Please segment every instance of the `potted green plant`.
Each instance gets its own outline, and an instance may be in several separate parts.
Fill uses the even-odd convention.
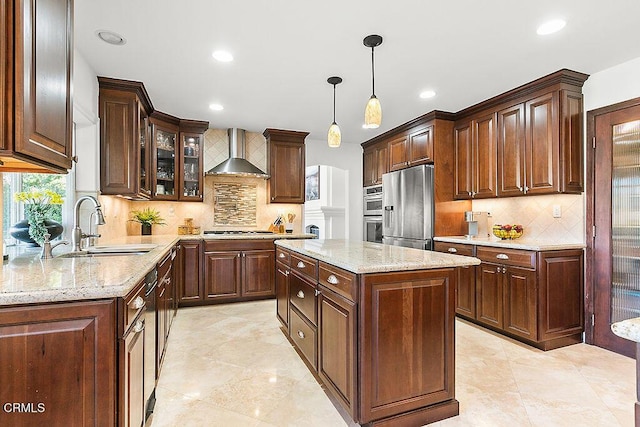
[[[12,226],[10,230],[10,234],[17,239],[35,246],[39,246],[43,242],[45,234],[50,234],[51,240],[62,234],[63,226],[50,218],[58,208],[56,205],[62,205],[63,199],[59,193],[49,190],[43,190],[33,189],[29,191],[18,192],[14,194],[14,200],[24,203],[24,211],[25,219]]]
[[[130,222],[131,221],[137,222],[141,224],[141,235],[152,235],[152,225],[165,225],[164,219],[160,215],[159,211],[155,209],[151,208],[146,208],[141,210],[133,210],[130,212],[131,216]]]

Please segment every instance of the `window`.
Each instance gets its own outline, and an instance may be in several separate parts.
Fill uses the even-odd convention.
[[[9,232],[10,227],[16,223],[24,219],[24,211],[22,203],[16,202],[13,197],[16,192],[29,191],[34,189],[43,190],[50,190],[62,195],[63,199],[67,202],[67,192],[69,175],[26,173],[3,173],[3,232],[4,242],[8,245],[14,245],[18,241],[12,237]],[[64,205],[55,205],[51,219],[63,224],[67,223],[65,216]]]

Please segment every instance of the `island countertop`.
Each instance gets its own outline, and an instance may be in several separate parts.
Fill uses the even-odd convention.
[[[297,238],[308,238],[314,235],[302,234],[253,234],[231,235],[171,235],[129,236],[107,241],[100,241],[100,244],[154,244],[158,246],[147,253],[136,255],[101,256],[70,258],[58,257],[71,249],[69,245],[56,247],[53,251],[54,258],[45,260],[40,259],[40,248],[21,248],[10,252],[10,260],[4,263],[0,280],[0,306],[85,300],[124,297],[144,278],[145,274],[157,265],[173,245],[182,240],[239,240]]]
[[[398,271],[404,271],[447,268],[480,264],[480,260],[476,258],[395,246],[362,241],[335,239],[315,239],[311,240],[275,240],[276,245],[319,260],[357,274]]]
[[[577,249],[585,249],[585,244],[581,242],[575,242],[546,239],[533,239],[525,237],[512,240],[507,239],[503,240],[493,237],[483,237],[449,236],[434,237],[434,241],[439,242],[456,243],[481,246],[488,246],[515,249],[531,250],[538,251],[556,250]]]

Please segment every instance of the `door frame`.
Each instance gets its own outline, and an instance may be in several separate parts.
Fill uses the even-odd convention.
[[[640,97],[595,109],[587,112],[587,138],[585,142],[587,146],[586,155],[586,213],[585,224],[586,244],[585,257],[586,261],[585,266],[585,342],[594,345],[594,326],[593,317],[595,313],[595,291],[594,268],[595,260],[594,251],[595,201],[595,158],[596,144],[595,140],[596,130],[595,126],[597,117],[602,115],[611,113],[633,107],[640,106]],[[624,354],[630,357],[634,357],[636,345],[633,343],[634,354]]]

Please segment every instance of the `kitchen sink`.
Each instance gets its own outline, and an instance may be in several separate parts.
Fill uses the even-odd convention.
[[[69,252],[57,256],[57,258],[68,258],[91,257],[114,256],[139,255],[147,253],[158,246],[155,244],[121,244],[119,245],[101,245],[90,247],[83,251],[79,252]]]

